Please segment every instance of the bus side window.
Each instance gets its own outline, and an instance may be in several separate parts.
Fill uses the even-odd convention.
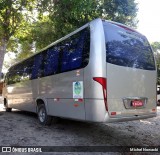
[[[70,68],[70,70],[80,68],[82,65],[82,57],[84,42],[85,33],[83,32],[81,36],[77,39],[75,40],[75,44],[72,45],[71,43],[70,51],[69,51],[71,54],[69,62]]]
[[[81,31],[77,34],[72,36],[68,39],[66,40],[67,42],[65,44],[65,48],[63,50],[62,63],[61,68],[61,72],[69,71],[74,69],[78,69],[78,68],[82,67],[82,57],[84,42],[85,31]]]
[[[30,80],[31,78],[32,73],[31,75],[32,71],[32,67],[33,69],[32,65],[33,67],[34,58],[32,58],[30,59],[26,61],[25,61],[24,65],[23,69],[24,67],[23,74],[23,80]]]
[[[43,61],[41,60],[43,60],[42,57],[43,59],[42,54],[38,54],[34,56],[34,62],[31,76],[31,79],[35,79],[40,77],[41,75],[40,76],[41,72],[40,74],[41,70],[41,66]]]
[[[69,60],[70,54],[68,51],[69,46],[68,43],[66,43],[64,48],[62,50],[63,54],[62,58],[61,62],[62,60],[61,71],[62,72],[69,70],[69,62],[68,64]]]
[[[12,84],[13,84],[20,81],[20,79],[18,73],[18,68],[16,66],[12,68],[9,74],[9,82],[7,83]]]
[[[8,74],[8,76],[7,85],[13,84],[12,83],[11,74],[11,70]]]
[[[21,66],[16,66],[16,72],[15,83],[21,82],[23,79],[23,62]]]
[[[83,62],[82,67],[86,67],[87,66],[89,62],[90,48],[90,30],[88,29],[86,29],[84,38],[83,47],[83,54],[82,52],[83,56],[82,55]]]
[[[47,53],[46,59],[44,65],[44,76],[47,76],[55,74],[58,72],[58,64],[59,52],[60,51],[56,50],[56,48],[52,48],[48,50]]]

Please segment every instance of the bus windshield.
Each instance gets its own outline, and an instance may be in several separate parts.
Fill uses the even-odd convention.
[[[106,48],[107,56],[106,61],[109,63],[117,65],[122,66],[128,67],[141,69],[148,70],[155,70],[155,65],[153,53],[149,44],[146,38],[142,35],[135,31],[131,29],[117,24],[104,22],[104,28],[106,44]]]

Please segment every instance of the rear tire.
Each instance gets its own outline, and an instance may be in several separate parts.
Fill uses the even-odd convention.
[[[40,124],[43,125],[50,125],[52,120],[52,117],[47,115],[47,112],[44,104],[40,104],[39,106],[38,104],[38,119]]]
[[[6,108],[6,112],[11,112],[12,110],[12,108]]]
[[[7,99],[4,99],[4,105],[6,112],[11,112],[12,110],[13,109],[8,107]]]

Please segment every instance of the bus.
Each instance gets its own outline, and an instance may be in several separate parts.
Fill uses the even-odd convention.
[[[10,67],[5,77],[5,83],[3,89],[4,106],[6,107],[6,111],[11,111],[11,108],[37,113],[39,122],[43,125],[47,125],[57,118],[65,118],[93,122],[113,122],[128,121],[155,117],[157,113],[156,100],[156,67],[153,52],[145,36],[133,29],[125,25],[116,22],[108,21],[99,18],[90,22],[64,37],[56,41],[32,56]]]

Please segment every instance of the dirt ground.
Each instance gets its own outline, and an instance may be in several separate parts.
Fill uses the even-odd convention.
[[[59,123],[52,125],[48,127],[41,126],[38,122],[36,114],[14,110],[11,112],[5,112],[2,104],[0,104],[0,146],[94,146],[153,146],[160,146],[160,107],[158,107],[157,112],[157,117],[152,118],[144,120],[116,123],[102,124],[81,122],[61,119]],[[60,152],[56,154],[61,154]]]

